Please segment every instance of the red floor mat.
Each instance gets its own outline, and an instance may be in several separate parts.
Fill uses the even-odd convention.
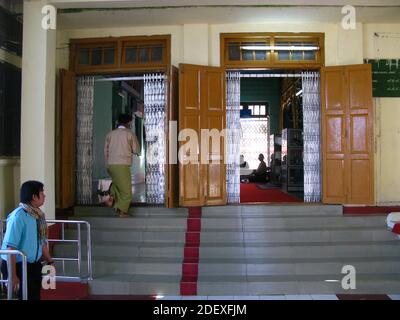
[[[293,196],[289,195],[285,193],[279,189],[270,189],[262,190],[256,187],[256,183],[240,183],[240,203],[267,202],[297,202],[302,203],[303,201]]]

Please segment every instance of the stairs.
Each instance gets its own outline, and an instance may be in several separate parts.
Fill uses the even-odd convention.
[[[198,294],[203,296],[212,295],[250,295],[291,294],[382,293],[391,293],[400,292],[400,244],[392,234],[385,229],[385,216],[342,216],[342,206],[249,206],[225,207],[203,208],[198,287]],[[353,265],[356,269],[356,290],[342,290],[341,282],[344,276],[341,272],[344,265]]]
[[[198,264],[198,276],[192,278],[182,274],[183,266],[193,259],[185,245],[187,241],[188,214],[187,209],[143,208],[133,208],[129,211],[133,218],[119,219],[109,208],[81,207],[75,208],[74,220],[85,220],[90,222],[92,229],[92,249],[94,280],[89,283],[91,295],[153,295],[158,294],[176,296],[181,294],[181,282],[197,281],[197,296],[214,295],[234,296],[284,294],[380,294],[400,293],[400,243],[395,235],[386,230],[385,216],[342,216],[342,206],[302,205],[243,205],[239,206],[209,207],[202,209],[200,241]],[[356,290],[343,290],[340,284],[345,274],[340,273],[344,264],[356,267]],[[75,254],[70,246],[56,245],[55,254],[71,255]],[[70,230],[66,233],[72,236],[76,234],[76,230]],[[68,273],[73,267],[67,267]]]

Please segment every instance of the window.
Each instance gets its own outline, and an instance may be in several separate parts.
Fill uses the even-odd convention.
[[[122,69],[133,70],[142,68],[151,69],[151,68],[158,69],[163,68],[170,64],[170,35],[163,36],[152,36],[96,38],[71,40],[70,53],[71,69],[77,73],[117,71],[118,73]]]
[[[227,67],[242,67],[246,68],[253,67],[285,67],[289,66],[293,68],[297,67],[314,66],[316,67],[324,65],[324,34],[318,33],[261,33],[233,34],[221,34],[221,65]]]
[[[241,112],[241,116],[242,118],[249,117],[261,118],[266,117],[269,115],[268,104],[267,102],[261,102],[263,103],[258,102],[254,103],[250,103],[246,102],[246,103],[242,102],[240,108]]]

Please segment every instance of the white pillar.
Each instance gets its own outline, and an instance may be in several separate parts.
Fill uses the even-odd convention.
[[[54,155],[55,133],[55,65],[56,43],[56,30],[45,30],[42,26],[42,19],[46,16],[42,13],[42,9],[48,2],[42,0],[34,1],[28,1],[24,0],[23,40],[22,75],[21,114],[21,182],[28,180],[38,180],[44,183],[45,187],[46,201],[43,209],[48,219],[55,219],[55,159]]]

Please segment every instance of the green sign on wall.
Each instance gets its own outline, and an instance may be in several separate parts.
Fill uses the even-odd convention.
[[[370,63],[372,66],[373,97],[400,97],[400,59],[365,59],[364,62],[366,63]]]

